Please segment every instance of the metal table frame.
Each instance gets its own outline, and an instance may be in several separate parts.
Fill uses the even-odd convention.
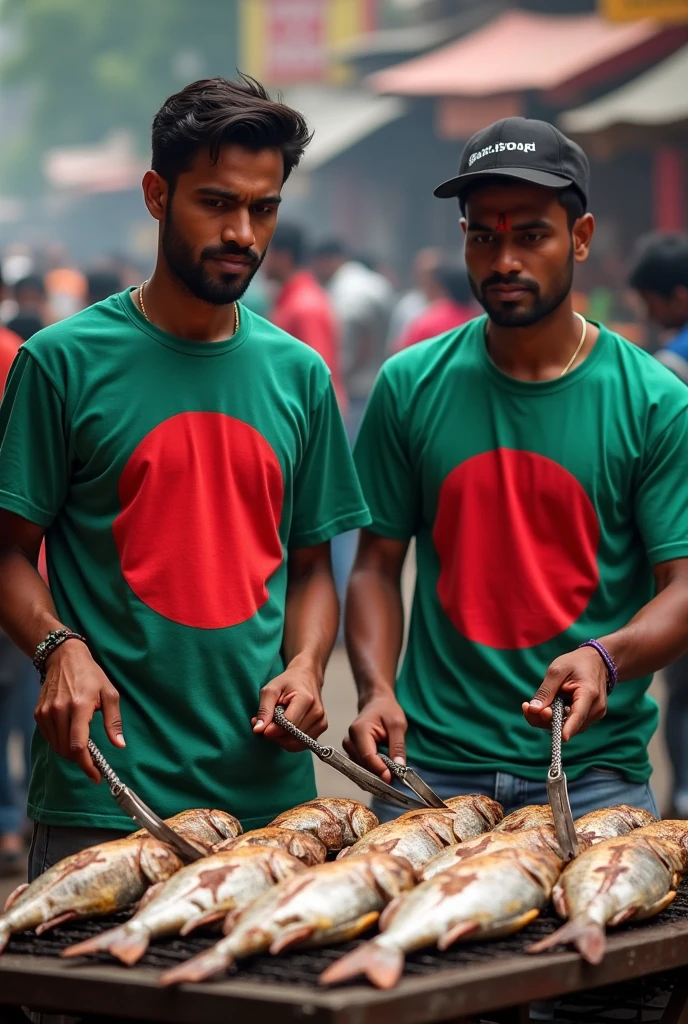
[[[381,993],[365,983],[321,991],[308,987],[242,980],[241,973],[229,979],[166,990],[157,986],[157,970],[63,961],[57,958],[7,954],[0,957],[0,1005],[29,1005],[37,1009],[98,1014],[115,1013],[123,1019],[143,1019],[166,1024],[223,1024],[230,1020],[260,1024],[307,1021],[311,1024],[432,1024],[437,1021],[465,1022],[474,1016],[499,1011],[496,1016],[504,1022],[527,1020],[526,1006],[533,1000],[549,999],[660,972],[678,970],[678,981],[662,1024],[688,1024],[688,929],[685,924],[669,923],[609,936],[606,959],[597,968],[587,964],[573,951],[537,956],[520,955],[487,963],[446,969],[421,978],[405,978],[397,988]]]

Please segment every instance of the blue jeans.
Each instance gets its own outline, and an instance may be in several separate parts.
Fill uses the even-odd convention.
[[[665,676],[668,692],[665,733],[668,752],[673,772],[672,805],[676,814],[681,817],[688,817],[688,655],[681,658],[666,669]]]
[[[11,684],[0,685],[0,835],[19,833],[22,824],[30,769],[30,745],[35,723],[33,713],[39,690],[38,675],[30,660],[22,657],[21,668],[17,675],[16,681]],[[8,743],[10,735],[13,731],[19,732],[22,743],[22,756],[24,769],[23,792],[17,792],[10,774]]]
[[[420,775],[442,799],[463,794],[482,794],[497,800],[504,808],[505,815],[524,806],[532,804],[544,804],[548,802],[545,779],[536,782],[505,773],[449,773],[419,770]],[[569,798],[574,819],[594,810],[625,803],[646,810],[659,817],[659,812],[650,785],[628,782],[620,774],[604,769],[591,769],[578,779],[568,781]],[[404,813],[401,808],[375,798],[370,806],[381,822],[388,821]],[[396,779],[393,787],[407,794],[411,791]]]

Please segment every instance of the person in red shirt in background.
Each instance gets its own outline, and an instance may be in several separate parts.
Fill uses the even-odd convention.
[[[24,845],[21,833],[23,811],[16,797],[10,771],[8,751],[9,734],[17,727],[24,736],[25,755],[27,751],[33,724],[33,700],[36,688],[27,677],[28,668],[35,673],[31,664],[11,643],[4,633],[0,632],[0,878],[21,871],[24,861]],[[4,391],[9,372],[22,341],[21,337],[0,323],[0,397]],[[3,283],[0,277],[0,298],[2,297]]]
[[[277,226],[263,264],[265,276],[280,287],[269,318],[275,325],[316,350],[322,357],[329,368],[340,407],[345,412],[347,400],[340,369],[340,343],[338,325],[328,296],[310,270],[306,269],[307,247],[304,232],[297,224],[284,223]]]
[[[460,326],[476,316],[478,311],[474,303],[465,268],[459,264],[444,258],[433,267],[428,268],[426,289],[429,305],[416,317],[410,322],[393,347],[393,352],[399,351],[426,339],[432,338]]]

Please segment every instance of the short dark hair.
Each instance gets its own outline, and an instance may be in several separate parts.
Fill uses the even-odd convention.
[[[629,286],[635,290],[651,292],[669,298],[677,287],[682,286],[688,288],[688,236],[679,234],[653,233],[641,237],[636,244],[631,260],[628,277]]]
[[[318,244],[315,248],[313,253],[314,257],[345,257],[348,255],[347,250],[343,243],[336,239],[327,239]]]
[[[18,301],[20,295],[24,292],[36,292],[45,298],[46,292],[44,282],[42,277],[36,274],[30,274],[16,281],[13,288],[14,296]]]
[[[467,305],[471,302],[472,294],[466,270],[464,266],[449,258],[443,258],[437,266],[431,273],[443,289],[455,303],[462,305]]]
[[[573,230],[574,223],[586,213],[586,203],[581,193],[573,184],[563,189],[557,191],[557,197],[560,204],[566,211],[569,230]],[[496,175],[470,186],[459,199],[461,214],[465,215],[467,201],[471,193],[475,192],[480,188],[489,185],[499,184],[504,185],[506,180]],[[518,179],[508,178],[507,182],[514,182]]]
[[[307,252],[307,243],[304,231],[298,224],[291,222],[279,222],[275,230],[270,246],[273,251],[286,251],[291,255],[297,268],[303,266],[306,260]]]
[[[99,268],[89,271],[86,276],[87,286],[87,299],[89,306],[108,298],[112,295],[122,290],[122,283],[120,275],[116,270],[105,268]]]
[[[173,188],[178,175],[186,170],[199,150],[206,147],[213,162],[217,162],[222,146],[234,143],[253,150],[280,148],[284,162],[284,182],[299,162],[312,136],[304,116],[281,102],[272,100],[263,85],[248,75],[240,74],[238,81],[231,81],[221,77],[196,81],[168,98],[153,119],[152,132],[152,169],[161,175]]]

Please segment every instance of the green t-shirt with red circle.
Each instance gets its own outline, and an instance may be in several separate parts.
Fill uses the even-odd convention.
[[[282,647],[289,549],[311,547],[369,521],[326,365],[315,352],[242,306],[240,330],[219,343],[188,342],[171,336],[145,321],[125,291],[39,333],[23,346],[12,370],[0,414],[0,505],[45,528],[50,584],[60,620],[86,637],[96,658],[120,692],[126,749],[117,751],[108,742],[97,713],[90,732],[122,779],[164,817],[191,806],[213,806],[235,813],[247,828],[262,825],[283,809],[315,796],[311,753],[292,754],[251,732],[261,687],[283,670]],[[37,821],[52,825],[130,827],[105,786],[95,787],[76,766],[61,758],[36,733],[28,813]]]
[[[355,460],[376,533],[394,539],[416,538],[417,577],[407,650],[397,680],[397,696],[408,718],[407,757],[421,768],[452,772],[508,772],[531,780],[544,780],[549,758],[549,735],[526,724],[520,702],[532,698],[552,660],[592,637],[603,636],[625,625],[654,594],[653,564],[688,556],[688,389],[652,357],[603,327],[588,359],[565,377],[542,383],[521,382],[498,371],[485,349],[485,316],[454,331],[408,349],[385,363],[373,391],[356,446]],[[574,779],[590,768],[621,772],[632,781],[645,781],[651,773],[646,747],[659,719],[656,703],[647,693],[648,677],[618,684],[610,699],[607,716],[565,745],[565,770]]]

